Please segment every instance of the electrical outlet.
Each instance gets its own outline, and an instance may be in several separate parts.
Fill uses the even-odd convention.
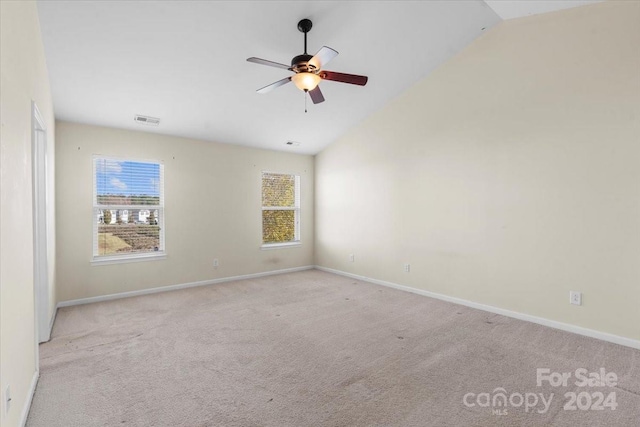
[[[11,406],[11,399],[12,401],[10,386],[7,386],[5,390],[4,399],[4,414],[7,415]]]
[[[405,263],[404,266],[404,272],[409,273],[410,271],[410,265],[409,263]]]
[[[214,268],[218,268],[219,264],[219,260],[217,258],[213,260],[213,266]]]
[[[581,306],[582,304],[582,296],[581,292],[574,291],[570,291],[570,304],[575,305]]]
[[[350,262],[355,262],[355,256],[354,254],[350,254],[349,256]]]

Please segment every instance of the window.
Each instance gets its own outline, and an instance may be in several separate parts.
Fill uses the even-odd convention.
[[[164,196],[163,192],[164,176],[163,164],[159,162],[94,157],[93,224],[94,222],[93,255],[94,261],[105,261],[128,260],[139,258],[146,258],[164,255]]]
[[[262,177],[262,238],[264,246],[281,246],[299,243],[300,239],[300,177],[296,175],[263,172]]]

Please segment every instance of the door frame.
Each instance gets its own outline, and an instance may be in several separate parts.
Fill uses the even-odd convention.
[[[50,331],[49,306],[50,300],[49,289],[50,285],[48,272],[49,268],[48,233],[47,226],[48,218],[47,163],[47,131],[45,121],[36,104],[32,100],[32,140],[33,216],[34,269],[34,301],[36,348],[36,355],[38,359],[37,344],[50,340]]]

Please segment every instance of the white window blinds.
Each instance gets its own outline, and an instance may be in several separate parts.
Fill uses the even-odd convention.
[[[93,217],[94,229],[94,258],[107,257],[134,257],[140,254],[164,252],[164,168],[161,162],[107,158],[95,156],[94,160]]]

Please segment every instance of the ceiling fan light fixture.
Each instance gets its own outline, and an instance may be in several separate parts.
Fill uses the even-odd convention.
[[[297,88],[307,93],[314,104],[323,103],[325,99],[319,86],[320,80],[326,80],[362,86],[366,85],[368,78],[364,76],[328,71],[323,68],[339,53],[330,47],[324,46],[313,56],[307,53],[307,34],[312,27],[312,22],[308,19],[303,19],[298,24],[298,30],[304,33],[304,53],[296,56],[291,61],[291,65],[284,64],[255,57],[246,58],[248,62],[284,69],[295,73],[290,77],[284,78],[257,90],[257,92],[262,94],[267,93],[276,88],[293,81]]]
[[[291,79],[294,83],[298,89],[305,91],[310,91],[316,88],[321,80],[320,76],[314,73],[308,72],[300,72],[293,75]]]

